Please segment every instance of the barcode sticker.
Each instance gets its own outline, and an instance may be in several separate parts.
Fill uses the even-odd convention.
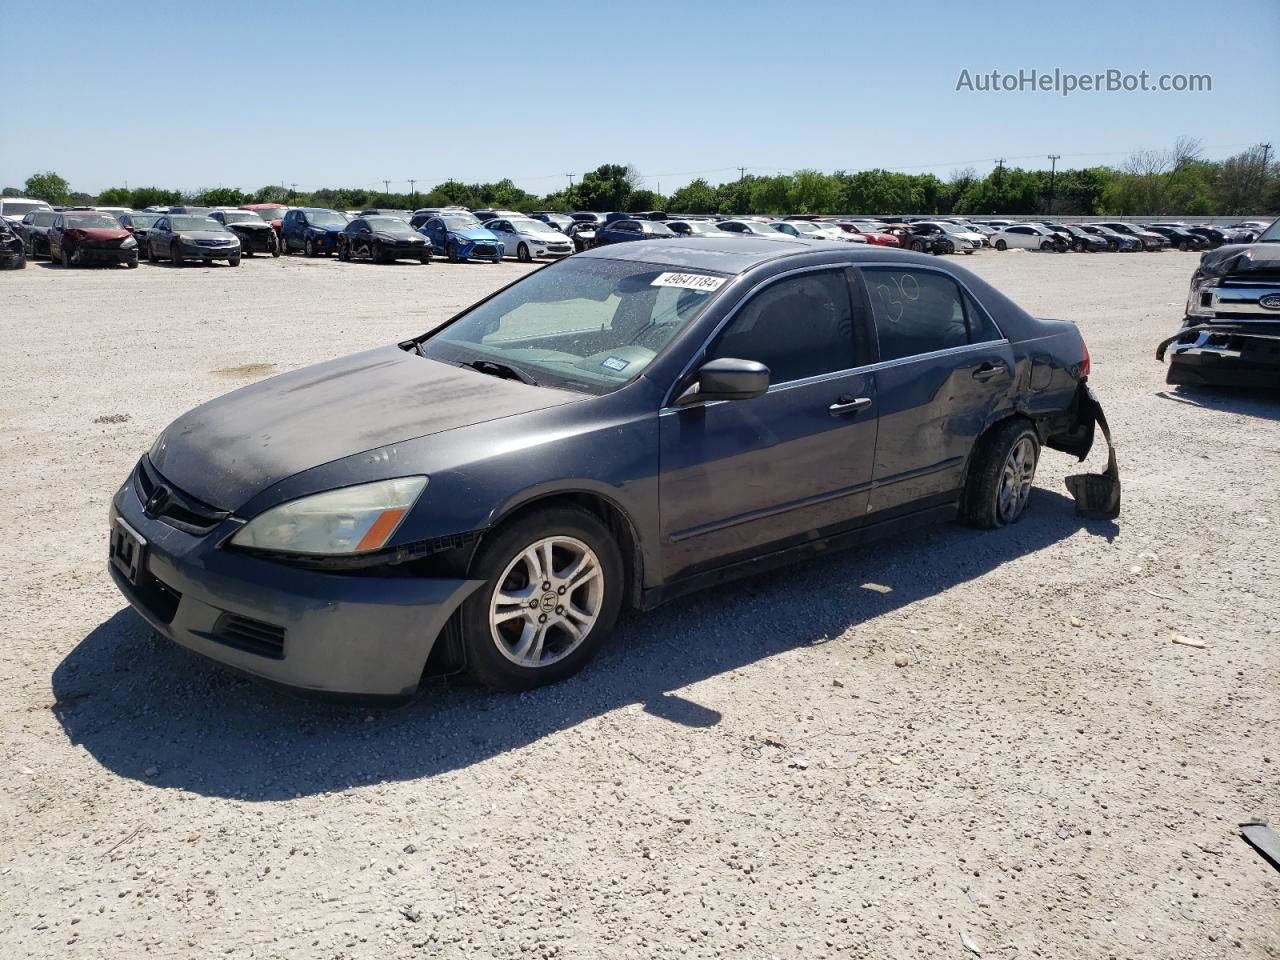
[[[727,278],[708,275],[689,273],[664,272],[652,281],[651,285],[673,287],[710,292],[717,290],[725,283]]]

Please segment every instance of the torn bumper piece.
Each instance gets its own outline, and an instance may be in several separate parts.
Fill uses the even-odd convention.
[[[1107,420],[1099,402],[1088,384],[1081,383],[1077,400],[1077,416],[1080,424],[1087,424],[1091,443],[1094,424],[1101,430],[1108,446],[1108,465],[1102,474],[1077,474],[1065,477],[1065,485],[1075,500],[1077,514],[1092,518],[1113,519],[1119,515],[1121,500],[1121,486],[1115,449]],[[1090,447],[1085,446],[1081,460]]]
[[[1208,385],[1265,388],[1280,388],[1280,324],[1234,323],[1217,322],[1186,326],[1160,343],[1156,351],[1156,359],[1163,362],[1167,352],[1170,362],[1166,382],[1177,385]]]
[[[311,693],[362,698],[403,698],[414,694],[430,653],[453,613],[482,582],[466,579],[331,573],[299,568],[219,546],[239,524],[230,518],[206,535],[192,535],[148,515],[128,482],[118,491],[111,508],[111,554],[118,552],[121,528],[133,540],[131,557],[109,559],[108,569],[122,595],[153,628],[177,644],[234,669],[282,685]]]

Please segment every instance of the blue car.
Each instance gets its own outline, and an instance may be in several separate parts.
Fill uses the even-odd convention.
[[[296,208],[288,211],[282,219],[280,231],[281,251],[287,254],[296,251],[303,251],[308,257],[333,254],[337,249],[337,237],[346,227],[349,221],[344,215],[334,210],[319,208]]]
[[[475,217],[464,215],[451,215],[431,218],[418,228],[431,244],[432,252],[446,256],[451,263],[473,259],[500,263],[505,253],[504,247],[495,234],[483,227]]]

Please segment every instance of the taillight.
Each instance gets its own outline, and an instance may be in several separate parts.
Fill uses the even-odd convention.
[[[1088,348],[1082,338],[1083,358],[1080,368],[1080,375],[1082,379],[1088,377],[1091,372],[1091,360]]]

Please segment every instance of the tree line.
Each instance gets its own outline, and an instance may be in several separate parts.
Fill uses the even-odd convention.
[[[1200,142],[1184,137],[1167,150],[1135,152],[1122,165],[1053,170],[998,166],[982,177],[972,168],[955,171],[947,178],[877,169],[854,172],[805,170],[773,175],[749,175],[715,185],[698,178],[666,197],[646,188],[641,174],[629,164],[606,164],[585,173],[571,187],[541,196],[525,191],[508,178],[492,183],[444,182],[425,192],[395,193],[355,188],[324,188],[302,193],[271,184],[249,193],[229,186],[186,191],[155,187],[109,188],[96,196],[74,191],[66,180],[51,171],[29,176],[23,188],[4,187],[5,195],[22,194],[58,205],[91,204],[132,207],[185,204],[212,206],[269,203],[349,209],[385,208],[398,209],[453,205],[521,210],[668,211],[695,214],[992,214],[1232,216],[1280,211],[1280,166],[1271,158],[1269,144],[1259,144],[1219,162],[1203,158]]]

